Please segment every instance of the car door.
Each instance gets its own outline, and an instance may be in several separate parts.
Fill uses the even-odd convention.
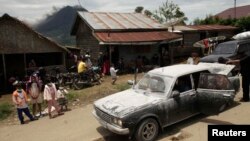
[[[235,91],[233,86],[226,76],[221,74],[212,74],[202,73],[200,76],[199,83],[197,91],[198,92],[197,97],[198,108],[201,113],[208,115],[216,115],[223,111],[226,107],[228,104],[232,103],[235,96]]]
[[[196,100],[196,92],[193,86],[193,84],[191,80],[191,76],[190,75],[186,75],[178,78],[176,81],[177,82],[181,85],[180,87],[176,87],[176,83],[175,86],[173,88],[172,93],[175,91],[179,92],[179,96],[175,97],[172,96],[174,95],[171,95],[167,101],[167,109],[166,114],[168,114],[168,124],[175,123],[179,121],[187,118],[193,115],[193,106]],[[181,82],[182,81],[184,82]]]

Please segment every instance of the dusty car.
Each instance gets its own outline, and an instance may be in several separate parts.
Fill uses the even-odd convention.
[[[247,40],[237,40],[229,41],[218,44],[214,51],[209,55],[201,58],[200,61],[201,62],[206,62],[211,63],[218,62],[218,60],[220,57],[227,58],[225,59],[235,56],[239,51],[243,52],[240,50],[249,51],[250,51],[250,39],[245,39]]]
[[[143,77],[139,82],[130,89],[105,97],[94,102],[94,107],[93,114],[102,126],[111,131],[118,134],[127,135],[139,141],[152,141],[156,139],[160,130],[168,126],[193,116],[200,113],[211,115],[220,114],[226,107],[232,103],[239,85],[239,80],[238,76],[231,76],[230,72],[234,66],[221,64],[207,64],[191,65],[183,64],[181,65],[176,65],[155,69],[150,71],[146,74]]]

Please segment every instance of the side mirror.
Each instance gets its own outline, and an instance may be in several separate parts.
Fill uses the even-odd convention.
[[[174,90],[172,93],[172,97],[175,98],[179,97],[180,96],[180,92],[178,90]]]
[[[130,85],[134,85],[134,81],[133,80],[129,80],[126,82]]]

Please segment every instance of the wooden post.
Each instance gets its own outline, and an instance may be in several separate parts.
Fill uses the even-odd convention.
[[[173,46],[169,48],[170,54],[170,64],[172,65],[174,63],[174,59]]]
[[[112,60],[112,49],[111,51],[112,47],[113,46],[109,45],[109,62],[111,66],[112,62],[111,58]]]
[[[137,82],[137,78],[138,68],[135,68],[134,83],[134,86]]]
[[[7,83],[6,79],[7,80],[6,70],[5,57],[3,53],[2,55],[3,69],[4,77],[4,81],[5,79],[4,83],[4,87],[6,90]]]
[[[25,73],[26,76],[27,74],[27,68],[26,57],[26,53],[24,53],[24,65],[25,69],[24,67]]]
[[[63,52],[62,55],[62,62],[64,67],[66,68],[66,53]]]

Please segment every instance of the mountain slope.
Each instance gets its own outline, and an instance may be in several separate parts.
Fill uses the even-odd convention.
[[[77,13],[77,11],[87,11],[86,9],[77,7],[65,6],[67,7],[64,7],[58,11],[49,16],[40,22],[39,24],[34,27],[36,31],[37,31],[47,37],[51,38],[59,43],[59,44],[64,45],[75,45],[75,38],[69,34],[74,23],[75,18]]]

